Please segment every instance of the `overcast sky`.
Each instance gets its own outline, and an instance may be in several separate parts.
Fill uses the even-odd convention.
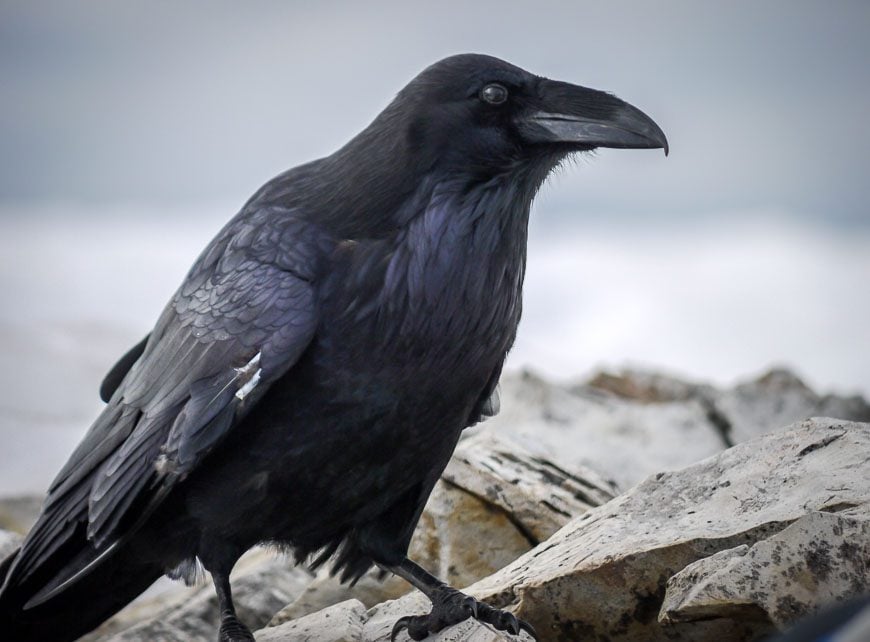
[[[665,163],[655,154],[603,150],[594,161],[557,179],[546,200],[555,217],[582,210],[605,216],[701,217],[764,209],[836,226],[869,226],[870,185],[870,2],[522,2],[275,2],[94,0],[78,2],[4,0],[0,6],[0,203],[8,214],[30,204],[74,202],[114,212],[118,203],[163,207],[208,202],[235,209],[261,182],[285,168],[332,151],[359,130],[423,67],[449,54],[473,50],[496,55],[540,74],[614,92],[653,116],[670,136],[672,155]]]

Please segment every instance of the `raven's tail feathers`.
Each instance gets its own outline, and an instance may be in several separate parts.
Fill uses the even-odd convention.
[[[89,574],[44,602],[31,608],[24,608],[33,595],[26,587],[8,586],[0,596],[0,637],[19,642],[72,641],[95,628],[135,598],[163,574],[163,569],[153,561],[146,561],[136,554],[135,547],[123,546],[93,566]],[[6,575],[16,553],[0,563],[0,579]]]

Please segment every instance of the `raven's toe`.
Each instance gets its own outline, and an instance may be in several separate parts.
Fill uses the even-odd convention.
[[[429,634],[434,633],[472,617],[499,630],[516,635],[525,630],[535,641],[537,637],[533,627],[526,622],[517,618],[512,613],[492,607],[445,585],[434,597],[432,611],[426,615],[400,617],[394,626],[391,635],[391,641],[395,641],[396,637],[402,630],[406,630],[410,638],[415,641],[425,639]]]

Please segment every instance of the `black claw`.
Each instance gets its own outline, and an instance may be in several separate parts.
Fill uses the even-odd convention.
[[[396,637],[403,629],[407,629],[411,616],[404,616],[397,621],[394,625],[392,629],[390,638],[391,642],[395,642]]]
[[[465,605],[470,611],[471,617],[478,620],[479,614],[479,601],[473,598],[469,597],[465,600]]]
[[[417,641],[425,639],[430,633],[441,629],[430,627],[428,620],[428,616],[404,616],[397,621],[392,629],[390,638],[391,642],[395,642],[396,637],[402,630],[406,630],[411,639]]]
[[[518,620],[520,629],[526,631],[532,638],[536,642],[538,641],[538,637],[536,632],[533,626],[527,622],[521,619]]]
[[[471,617],[498,630],[507,632],[513,635],[519,635],[521,631],[525,631],[537,642],[537,634],[532,626],[509,612],[494,608],[454,589],[445,586],[433,599],[433,608],[429,614],[421,616],[406,616],[401,618],[394,624],[390,638],[391,642],[395,642],[397,635],[403,630],[407,630],[408,636],[413,640],[423,640],[429,635],[466,620]]]
[[[511,614],[507,614],[510,616],[502,618],[504,619],[505,629],[513,635],[518,635],[520,631],[518,620],[516,617]]]

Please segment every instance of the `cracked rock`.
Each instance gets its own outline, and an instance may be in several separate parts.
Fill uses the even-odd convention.
[[[697,399],[666,401],[653,404],[624,399],[591,387],[567,387],[548,382],[526,371],[502,380],[502,409],[500,414],[484,423],[479,430],[511,439],[538,458],[550,461],[566,470],[593,469],[622,489],[628,488],[644,477],[662,470],[679,468],[719,452],[726,446],[719,431],[709,420],[707,407]]]
[[[831,507],[850,507],[842,516],[863,514],[870,502],[870,425],[827,419],[812,419],[740,445],[682,470],[654,475],[620,497],[573,520],[551,538],[494,575],[470,587],[469,592],[497,606],[508,607],[535,626],[543,640],[609,639],[614,641],[715,640],[723,642],[755,640],[776,629],[769,618],[733,617],[726,612],[711,620],[660,622],[658,616],[664,602],[669,579],[690,565],[722,551],[730,551],[715,562],[726,565],[753,546],[784,531],[791,523]],[[775,621],[777,625],[794,620],[796,616],[783,608]]]
[[[714,617],[743,617],[764,618],[781,628],[808,614],[818,611],[823,606],[870,592],[870,514],[866,503],[842,513],[810,512],[776,534],[751,546],[742,546],[724,551],[689,565],[670,579],[659,619],[663,622],[702,620]]]

